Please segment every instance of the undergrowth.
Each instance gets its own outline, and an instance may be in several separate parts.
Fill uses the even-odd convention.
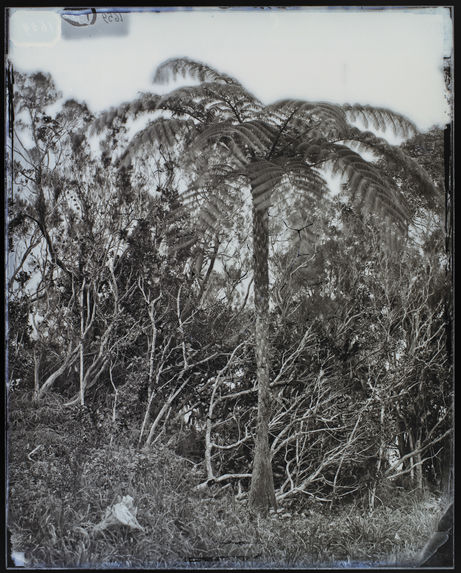
[[[408,492],[388,487],[379,492],[379,502],[371,515],[363,499],[335,507],[312,503],[297,507],[283,507],[264,518],[249,513],[245,499],[237,501],[231,490],[212,486],[204,491],[194,488],[205,478],[202,466],[174,454],[172,447],[162,444],[146,452],[133,448],[131,438],[93,412],[79,408],[65,409],[57,398],[41,407],[20,399],[10,402],[8,469],[8,525],[15,551],[24,552],[27,567],[128,568],[208,568],[237,567],[242,568],[332,566],[340,567],[401,565],[412,565],[425,542],[433,531],[441,509],[441,501],[430,493]],[[100,531],[93,528],[103,519],[106,509],[126,495],[131,496],[137,509],[137,519],[144,530],[133,530],[121,524]]]

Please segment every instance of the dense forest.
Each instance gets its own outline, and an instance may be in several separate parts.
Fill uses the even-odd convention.
[[[156,70],[156,82],[186,82],[164,95],[143,92],[137,99],[94,116],[83,101],[63,100],[49,74],[14,74],[13,121],[9,135],[7,324],[8,524],[12,545],[31,566],[78,567],[156,567],[231,564],[248,567],[289,565],[414,563],[452,494],[452,294],[450,185],[443,128],[420,134],[408,119],[385,108],[285,100],[265,107],[237,81],[206,65],[183,58],[166,62]],[[401,145],[388,144],[387,132],[400,137]]]

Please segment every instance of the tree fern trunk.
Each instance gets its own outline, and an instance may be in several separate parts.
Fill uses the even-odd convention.
[[[258,408],[253,467],[249,497],[250,507],[262,513],[267,513],[269,507],[276,505],[268,435],[270,415],[269,364],[269,303],[268,248],[269,244],[268,227],[268,208],[257,210],[253,204],[253,253],[255,309],[255,348],[258,389]]]

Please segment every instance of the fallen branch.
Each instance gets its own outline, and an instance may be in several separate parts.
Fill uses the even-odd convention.
[[[226,474],[219,477],[210,478],[196,486],[195,489],[202,490],[214,483],[218,483],[230,479],[236,479],[251,478],[251,474]]]
[[[32,455],[42,447],[42,445],[40,444],[32,450],[27,456],[27,458],[31,461],[35,461],[31,458],[31,454]]]

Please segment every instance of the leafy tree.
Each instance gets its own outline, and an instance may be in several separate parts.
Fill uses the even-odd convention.
[[[86,106],[73,100],[62,102],[50,76],[38,73],[30,76],[18,74],[16,80],[15,108],[14,187],[11,199],[10,249],[19,263],[12,270],[9,280],[9,302],[25,307],[35,323],[33,339],[22,337],[22,350],[28,352],[33,346],[35,398],[42,398],[51,387],[66,374],[66,392],[75,392],[75,370],[78,374],[79,395],[74,398],[83,404],[86,390],[95,384],[112,363],[114,355],[129,341],[137,327],[136,319],[127,316],[123,321],[123,303],[133,290],[133,285],[125,281],[126,290],[117,289],[118,270],[112,264],[117,254],[127,247],[127,236],[145,207],[142,196],[134,197],[122,173],[102,165],[85,135],[85,127],[92,118]],[[47,109],[50,104],[56,105],[54,114]],[[18,341],[18,333],[13,330],[14,339]]]
[[[125,154],[125,164],[133,163],[151,144],[158,150],[169,148],[175,151],[188,178],[187,189],[182,198],[186,207],[196,211],[198,224],[207,229],[215,229],[230,217],[243,196],[251,203],[255,320],[255,351],[258,385],[258,409],[253,470],[250,493],[250,506],[264,512],[275,503],[275,498],[269,446],[269,424],[271,414],[269,328],[269,253],[270,215],[290,208],[296,197],[302,197],[307,212],[320,203],[329,190],[325,174],[329,171],[340,175],[347,184],[351,205],[367,212],[379,212],[389,223],[389,233],[406,230],[408,210],[401,191],[375,161],[364,159],[363,152],[370,152],[389,164],[405,165],[405,177],[417,182],[421,196],[428,202],[434,202],[434,186],[426,173],[413,159],[366,129],[369,123],[378,131],[391,127],[395,133],[406,136],[416,133],[414,125],[403,116],[386,109],[357,105],[341,105],[293,100],[285,100],[265,106],[252,95],[235,79],[204,64],[184,58],[167,60],[156,70],[155,81],[164,83],[181,77],[193,79],[198,84],[179,88],[162,97],[143,95],[157,111],[157,116],[133,138]],[[113,121],[113,115],[105,118],[106,123]]]

